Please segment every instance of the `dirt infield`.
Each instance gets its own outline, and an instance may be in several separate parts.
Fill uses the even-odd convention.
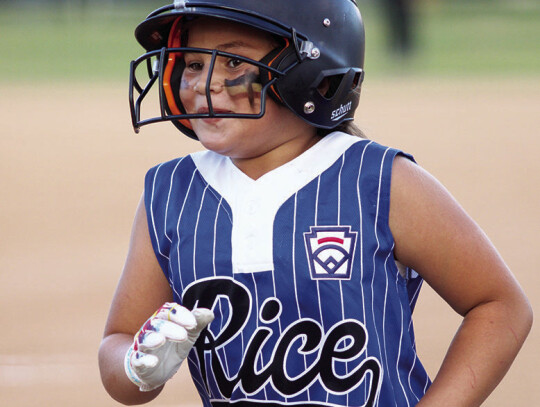
[[[199,145],[176,133],[173,127],[167,124],[144,128],[139,136],[132,133],[127,105],[127,90],[124,84],[14,86],[0,84],[0,184],[1,198],[0,227],[0,324],[4,329],[0,343],[0,406],[116,406],[101,387],[96,355],[104,323],[127,248],[133,213],[142,190],[143,177],[149,166],[200,149]],[[540,280],[535,259],[540,228],[540,161],[538,157],[540,118],[540,80],[439,82],[398,79],[368,82],[364,87],[358,123],[372,139],[404,149],[415,155],[417,161],[440,179],[487,232],[525,289],[536,311],[540,313]],[[415,315],[418,351],[430,374],[434,376],[460,319],[427,286],[421,295]],[[537,405],[540,395],[538,366],[540,362],[540,332],[536,326],[507,377],[485,404],[490,407]],[[200,405],[184,370],[169,384],[153,406],[179,406],[182,402]]]

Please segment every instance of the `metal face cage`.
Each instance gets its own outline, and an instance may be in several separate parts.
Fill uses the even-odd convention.
[[[188,47],[170,48],[164,47],[159,50],[150,51],[130,63],[129,97],[130,109],[133,128],[137,134],[143,125],[159,122],[171,121],[190,137],[196,138],[189,122],[190,119],[213,118],[232,118],[255,119],[262,117],[265,112],[269,89],[275,81],[282,77],[303,59],[302,54],[298,53],[299,59],[281,70],[269,66],[263,62],[254,60],[249,58],[219,50]],[[167,75],[167,68],[172,55],[181,56],[187,53],[205,54],[211,57],[206,78],[205,93],[208,112],[202,113],[189,113],[184,110],[181,100],[173,95],[178,89],[167,90],[173,85]],[[229,93],[234,94],[239,92],[245,91],[247,99],[253,104],[254,94],[260,95],[260,107],[257,112],[226,112],[216,111],[211,89],[215,74],[215,66],[218,58],[228,58],[241,61],[251,68],[246,75],[230,79],[225,79],[223,84]],[[143,103],[157,81],[158,89],[159,112],[154,117],[143,117]],[[182,67],[170,69],[186,69]],[[147,81],[143,86],[143,79]],[[179,65],[180,62],[172,62]],[[175,103],[180,106],[175,107]]]

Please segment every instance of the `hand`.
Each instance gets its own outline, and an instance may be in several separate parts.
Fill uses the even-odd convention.
[[[181,364],[186,358],[201,332],[214,318],[213,312],[209,309],[199,308],[190,311],[176,303],[166,303],[148,319],[135,336],[132,346],[128,349],[125,359],[125,370],[131,381],[139,387],[141,391],[149,391],[160,387],[177,372]]]

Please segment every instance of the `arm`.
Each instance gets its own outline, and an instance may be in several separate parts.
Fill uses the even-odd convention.
[[[390,217],[390,226],[396,242],[395,255],[400,262],[416,270],[437,293],[457,312],[465,318],[454,338],[434,382],[418,406],[439,406],[465,407],[479,406],[490,394],[506,373],[526,338],[532,323],[532,313],[530,305],[519,285],[487,237],[462,209],[441,184],[415,164],[399,156],[395,161],[392,176]]]
[[[113,299],[105,329],[104,337],[99,350],[99,363],[102,380],[105,388],[114,399],[128,405],[145,403],[155,398],[160,392],[163,387],[147,392],[141,392],[128,378],[124,370],[124,358],[127,351],[133,342],[134,335],[148,318],[160,307],[166,302],[172,301],[172,292],[155,256],[150,239],[143,198],[141,200],[136,212],[127,258],[123,272]]]

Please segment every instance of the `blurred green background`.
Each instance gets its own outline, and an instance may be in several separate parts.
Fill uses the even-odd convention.
[[[540,0],[435,0],[413,1],[413,36],[411,53],[393,53],[388,40],[388,22],[381,1],[358,0],[365,21],[367,38],[366,71],[370,77],[385,75],[443,76],[447,77],[480,76],[540,76]],[[0,82],[37,81],[84,81],[91,80],[108,81],[127,80],[129,61],[140,55],[142,50],[133,37],[133,29],[149,12],[166,3],[162,1],[62,0],[52,1],[0,0]]]

